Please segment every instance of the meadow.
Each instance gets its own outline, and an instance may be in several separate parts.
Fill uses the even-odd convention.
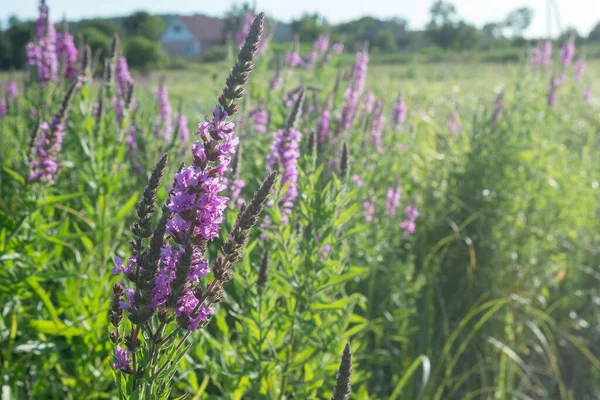
[[[516,64],[463,62],[370,66],[368,48],[345,49],[343,56],[321,36],[310,54],[286,53],[284,62],[260,40],[261,16],[244,30],[245,38],[226,63],[190,64],[187,69],[155,71],[148,75],[130,73],[115,37],[111,56],[92,66],[90,49],[70,45],[63,32],[52,60],[52,29],[42,12],[32,44],[29,71],[2,74],[0,113],[0,352],[2,399],[167,399],[600,399],[599,172],[600,99],[590,90],[600,79],[600,61],[586,59],[567,42],[551,56],[542,44]]]

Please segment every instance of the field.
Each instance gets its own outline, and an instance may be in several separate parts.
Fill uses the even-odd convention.
[[[90,71],[83,56],[76,75],[44,79],[44,63],[36,64],[28,71],[0,74],[6,111],[0,114],[0,353],[3,399],[47,398],[114,399],[600,399],[600,266],[599,172],[600,98],[585,91],[600,80],[600,61],[588,59],[585,73],[575,72],[581,61],[555,57],[547,67],[532,66],[528,58],[516,63],[369,64],[366,49],[347,49],[343,58],[326,50],[313,69],[287,65],[276,71],[273,51],[257,51],[255,24],[241,52],[226,63],[190,64],[188,68],[130,75],[115,43],[104,67]]]

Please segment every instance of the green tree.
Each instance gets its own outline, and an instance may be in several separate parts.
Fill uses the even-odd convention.
[[[456,9],[454,5],[448,2],[444,2],[443,0],[437,0],[430,9],[431,20],[430,23],[431,26],[440,26],[449,24],[453,22],[456,16]]]
[[[9,69],[12,65],[12,45],[9,37],[6,32],[0,31],[0,69],[5,69],[3,70]]]
[[[105,33],[105,32],[93,26],[86,26],[82,28],[80,27],[73,31],[78,35],[83,35],[84,42],[91,47],[92,51],[95,52],[99,49],[101,49],[103,55],[107,57],[110,53],[111,44],[112,40],[112,34]]]
[[[89,19],[78,22],[74,31],[83,30],[89,28],[94,28],[103,33],[108,37],[112,37],[115,32],[121,37],[125,37],[125,31],[123,26],[112,20],[108,19]]]
[[[159,44],[141,36],[135,36],[126,41],[126,46],[125,55],[131,67],[144,69],[161,65],[168,61],[168,56],[164,53]]]
[[[504,23],[504,26],[512,30],[513,36],[518,36],[522,35],[525,30],[529,27],[533,18],[533,10],[527,7],[523,7],[513,11],[508,14]]]
[[[10,15],[8,19],[8,27],[10,28],[15,26],[21,23],[21,22],[18,17],[19,16],[14,15]]]
[[[434,27],[430,26],[427,32],[433,42],[440,47],[444,49],[450,49],[465,50],[474,48],[478,44],[481,37],[481,34],[476,27],[463,21],[456,23],[447,23],[438,27]]]
[[[25,49],[27,44],[31,38],[31,33],[34,28],[32,23],[18,23],[10,27],[5,33],[6,37],[10,44],[10,50],[10,56],[4,58],[8,64],[8,67],[23,68],[26,63],[26,53]],[[9,50],[7,46],[6,51]],[[2,53],[4,51],[6,50],[2,49]]]
[[[583,40],[583,38],[579,33],[575,27],[567,27],[561,34],[558,39],[560,43],[563,43],[567,41],[573,36],[577,43]]]
[[[600,22],[598,22],[595,26],[590,32],[588,36],[588,40],[591,41],[600,41]]]
[[[381,30],[376,33],[372,41],[372,46],[381,50],[395,50],[397,46],[396,39],[392,31],[385,29],[387,30]]]
[[[144,11],[138,11],[125,18],[124,22],[123,22],[127,35],[132,36],[139,35],[153,41],[158,41],[166,28],[166,23],[161,17],[152,15]]]
[[[316,13],[312,14],[305,14],[299,19],[292,21],[291,25],[293,33],[299,36],[300,41],[304,42],[308,42],[313,41],[321,34],[326,30],[327,26],[327,22],[325,18]]]

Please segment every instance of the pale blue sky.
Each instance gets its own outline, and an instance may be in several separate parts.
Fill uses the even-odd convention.
[[[318,12],[326,16],[332,22],[344,21],[367,15],[385,18],[396,16],[407,18],[412,29],[423,27],[429,19],[428,10],[434,0],[256,0],[257,8],[281,20],[288,21],[304,12]],[[541,36],[547,34],[547,23],[546,12],[548,1],[556,3],[560,12],[560,20],[563,27],[574,26],[585,36],[600,18],[600,0],[453,0],[460,17],[480,27],[487,22],[500,20],[510,11],[518,7],[527,6],[536,10],[531,28],[526,32],[527,36]],[[179,13],[183,14],[204,13],[211,15],[222,15],[235,0],[47,0],[51,9],[51,19],[58,21],[66,14],[69,19],[77,19],[85,17],[125,15],[135,10],[142,9],[157,13]],[[34,18],[37,12],[37,0],[0,0],[0,20],[5,21],[9,15],[15,14],[22,18]],[[553,21],[553,35],[557,32],[555,19]]]

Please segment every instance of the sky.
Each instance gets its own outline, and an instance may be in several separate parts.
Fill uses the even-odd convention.
[[[481,28],[485,23],[502,20],[512,10],[526,6],[534,9],[534,18],[530,27],[524,34],[529,37],[539,37],[548,35],[547,11],[548,4],[555,3],[559,13],[553,11],[551,34],[555,36],[558,32],[557,14],[561,27],[575,27],[585,37],[600,19],[600,0],[450,0],[455,5],[459,17]],[[428,10],[435,0],[256,0],[256,10],[264,11],[269,15],[283,21],[290,21],[304,13],[315,12],[325,15],[331,23],[346,21],[369,15],[381,18],[401,17],[408,20],[410,29],[424,28],[429,19]],[[199,13],[218,16],[223,14],[237,1],[233,0],[210,1],[203,0],[47,0],[50,7],[51,18],[57,22],[65,15],[70,20],[100,16],[104,17],[126,15],[137,10],[144,10],[154,13],[188,14]],[[34,18],[37,14],[37,0],[0,0],[0,21],[6,21],[11,14],[23,19]]]

